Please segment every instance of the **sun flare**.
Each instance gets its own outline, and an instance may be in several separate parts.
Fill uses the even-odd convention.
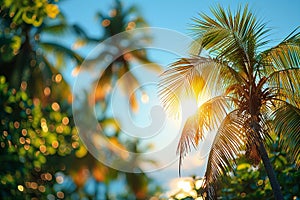
[[[198,104],[196,100],[197,99],[191,98],[185,97],[187,98],[182,98],[181,103],[181,111],[182,119],[186,119],[191,116],[195,114],[198,108]]]

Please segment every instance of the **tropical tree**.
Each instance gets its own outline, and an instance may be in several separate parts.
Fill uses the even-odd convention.
[[[51,40],[49,36],[62,35],[68,30],[68,26],[63,14],[61,13],[57,4],[53,1],[42,0],[32,1],[19,1],[1,0],[0,26],[1,28],[0,37],[1,53],[0,62],[1,70],[0,74],[5,76],[10,86],[17,89],[21,87],[26,87],[31,96],[37,97],[41,99],[44,105],[55,100],[62,100],[69,99],[71,102],[71,93],[69,87],[64,80],[60,72],[60,68],[66,66],[63,61],[67,58],[74,60],[79,64],[84,60],[80,55],[68,48],[58,43]]]
[[[124,34],[125,31],[130,31],[136,28],[143,28],[147,27],[147,23],[134,5],[127,7],[123,5],[121,1],[115,0],[112,9],[107,13],[98,12],[97,16],[99,20],[100,27],[103,32],[99,37],[90,37],[80,26],[76,25],[73,26],[74,31],[79,37],[79,44],[84,44],[97,45],[106,40],[107,47],[107,50],[99,52],[95,58],[91,59],[86,59],[84,63],[81,65],[82,69],[88,70],[94,73],[97,71],[97,65],[101,64],[106,59],[110,57],[117,58],[106,67],[103,72],[102,69],[99,74],[100,79],[94,82],[96,88],[95,95],[95,102],[102,102],[102,106],[105,99],[110,97],[111,90],[115,85],[117,80],[122,77],[122,89],[126,95],[131,95],[128,96],[132,111],[137,112],[139,108],[138,101],[135,93],[131,94],[134,89],[138,88],[142,91],[143,87],[139,87],[139,79],[131,71],[133,62],[137,62],[145,65],[148,70],[152,70],[155,72],[161,72],[161,67],[151,61],[148,57],[146,50],[141,48],[145,41],[146,42],[150,43],[151,39],[145,31],[140,30],[139,34]],[[107,40],[108,39],[123,32],[122,38],[114,40]],[[108,50],[115,47],[115,51]]]
[[[63,45],[52,40],[57,35],[62,36],[69,30],[79,30],[76,26],[70,27],[54,1],[39,0],[33,1],[15,1],[5,0],[1,2],[0,35],[0,44],[1,48],[0,65],[1,69],[0,74],[7,78],[0,76],[1,90],[1,117],[1,156],[4,164],[0,174],[1,190],[0,196],[8,199],[12,196],[46,198],[48,194],[54,198],[53,194],[60,198],[96,198],[101,197],[98,185],[106,185],[105,198],[114,198],[108,189],[111,182],[126,179],[128,192],[121,195],[133,198],[146,198],[157,191],[150,188],[151,179],[145,174],[121,174],[116,170],[107,167],[97,161],[92,155],[88,153],[78,137],[70,110],[70,90],[62,75],[59,71],[66,65],[66,59],[75,61],[79,66],[83,60],[80,55]],[[103,115],[99,121],[102,127],[109,124],[116,128],[109,140],[121,146],[117,138],[120,131],[115,120]],[[124,26],[128,26],[129,21],[120,6],[110,14],[118,16],[114,21],[116,28],[120,28],[116,23],[123,23],[123,18],[127,18]],[[81,41],[86,40],[92,41],[92,39],[80,34]],[[134,148],[138,152],[137,143],[130,143]],[[94,192],[87,190],[91,185],[95,187]],[[138,24],[138,20],[130,24],[132,28]],[[112,74],[106,74],[106,79],[111,80]],[[120,10],[125,16],[120,18],[118,14]],[[47,173],[48,179],[43,176]],[[41,102],[42,106],[39,104],[35,102]],[[34,110],[33,115],[30,110]],[[23,181],[20,177],[25,177]],[[69,102],[65,103],[66,98]],[[92,179],[95,183],[91,184]]]
[[[184,125],[178,147],[178,152],[180,156],[180,165],[184,156],[190,151],[192,146],[197,148],[199,141],[204,139],[205,135],[216,129],[216,134],[210,150],[202,190],[203,196],[209,199],[215,198],[218,179],[222,174],[227,174],[236,167],[235,160],[239,154],[243,154],[252,161],[252,165],[257,165],[262,161],[271,184],[276,199],[283,199],[282,193],[265,147],[266,141],[271,140],[269,131],[275,127],[281,139],[280,143],[284,144],[288,152],[292,152],[291,156],[294,160],[299,161],[300,139],[299,126],[293,116],[299,116],[300,88],[300,35],[298,28],[277,45],[271,48],[266,44],[270,42],[267,38],[269,31],[264,23],[256,19],[253,13],[248,10],[248,5],[243,8],[239,7],[235,13],[218,6],[212,10],[213,18],[203,13],[198,18],[194,18],[192,28],[195,38],[191,51],[194,55],[189,58],[183,58],[172,64],[162,75],[160,93],[163,105],[171,113],[178,114],[179,97],[186,93],[194,95],[199,105],[196,113],[188,118]],[[208,93],[212,96],[207,98]]]
[[[73,25],[73,29],[79,38],[74,45],[75,48],[95,47],[105,40],[106,47],[103,51],[93,52],[94,56],[93,58],[88,57],[80,66],[81,71],[89,72],[93,78],[97,74],[100,76],[99,80],[94,79],[90,90],[86,91],[86,96],[82,98],[82,93],[77,93],[74,90],[74,95],[79,99],[83,99],[79,107],[74,108],[74,115],[84,115],[83,120],[79,128],[81,130],[89,130],[92,128],[90,119],[94,112],[90,110],[95,106],[99,114],[97,119],[103,131],[98,135],[105,136],[99,139],[108,139],[110,143],[131,152],[140,153],[147,149],[141,148],[138,140],[124,139],[120,125],[114,117],[110,115],[109,106],[112,90],[116,85],[117,80],[122,77],[121,90],[129,99],[131,111],[137,112],[139,108],[137,94],[133,92],[137,87],[145,95],[143,88],[139,88],[139,83],[138,78],[131,71],[134,62],[147,63],[150,69],[160,70],[159,66],[149,61],[145,49],[130,51],[140,45],[139,40],[150,42],[145,32],[141,32],[140,36],[136,37],[132,34],[126,34],[125,31],[130,31],[139,27],[145,27],[147,24],[135,6],[125,6],[118,0],[116,0],[110,11],[106,12],[97,12],[97,18],[99,21],[101,32],[99,36],[90,36],[77,24]],[[77,167],[81,166],[89,169],[98,183],[102,184],[104,183],[108,197],[113,198],[108,192],[110,183],[118,179],[122,178],[129,192],[121,197],[125,198],[135,198],[139,199],[150,198],[156,191],[156,189],[152,190],[151,186],[153,182],[149,176],[140,170],[140,174],[125,173],[105,166],[102,163],[96,162],[94,157],[88,154],[84,160],[76,160]],[[98,69],[109,57],[116,58],[104,69]],[[122,41],[111,39],[114,36],[123,32]],[[95,93],[89,94],[95,88]],[[132,162],[137,162],[138,157]],[[110,127],[109,131],[105,128]],[[74,72],[79,69],[77,67]]]
[[[1,0],[0,41],[1,51],[0,64],[1,68],[0,72],[1,76],[1,156],[2,168],[0,177],[1,181],[1,198],[9,199],[13,196],[21,198],[45,198],[49,194],[54,193],[55,173],[62,170],[63,162],[57,165],[57,161],[73,153],[77,156],[87,151],[80,142],[70,114],[70,106],[71,94],[68,86],[59,70],[62,65],[62,60],[67,57],[75,60],[79,63],[83,60],[79,55],[60,44],[45,40],[44,35],[61,34],[67,30],[67,24],[55,1],[40,0],[34,1],[17,1]],[[74,149],[82,149],[75,154]],[[53,165],[55,159],[56,166]]]

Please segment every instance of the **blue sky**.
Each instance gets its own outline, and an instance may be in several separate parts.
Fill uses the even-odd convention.
[[[135,4],[140,10],[141,13],[151,26],[173,29],[184,33],[188,33],[187,29],[192,17],[197,16],[197,13],[202,12],[209,13],[209,8],[218,4],[226,7],[230,6],[233,10],[239,5],[244,5],[248,3],[249,7],[256,13],[258,17],[264,20],[273,30],[274,28],[272,39],[278,40],[286,35],[299,25],[300,19],[299,11],[300,5],[300,1],[296,0],[283,1],[281,0],[264,0],[260,1],[254,0],[250,1],[240,0],[171,0],[123,0],[124,5],[131,5]],[[59,5],[71,22],[75,22],[80,24],[93,35],[98,35],[99,29],[95,19],[95,13],[100,10],[104,12],[110,10],[113,0],[89,0],[85,1],[81,0],[65,0]]]
[[[278,0],[254,0],[250,1],[240,0],[187,0],[186,1],[180,0],[123,0],[124,7],[135,4],[138,7],[140,12],[150,26],[171,29],[186,34],[191,33],[188,29],[191,22],[191,18],[197,17],[199,12],[210,13],[210,7],[215,6],[219,4],[225,7],[230,6],[231,10],[235,10],[240,5],[248,4],[250,8],[256,15],[260,19],[267,23],[267,26],[272,29],[270,37],[272,41],[269,45],[274,45],[279,42],[298,26],[300,25],[300,16],[299,12],[300,4],[299,0],[280,1]],[[114,1],[110,0],[65,0],[60,3],[60,8],[66,16],[69,22],[79,24],[92,36],[100,36],[100,28],[95,17],[96,11],[109,12]],[[201,160],[191,157],[186,159],[185,164],[185,171],[184,175],[189,175],[193,174],[202,175],[205,169],[205,165]],[[171,179],[178,176],[177,162],[175,164],[163,170],[151,174],[163,184],[167,186]],[[161,63],[171,63],[178,57],[163,56],[159,57],[153,56],[154,61]]]

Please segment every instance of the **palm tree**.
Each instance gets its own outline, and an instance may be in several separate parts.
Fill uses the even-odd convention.
[[[167,111],[173,113],[179,102],[178,97],[186,92],[194,94],[199,102],[205,92],[211,92],[212,97],[199,106],[196,113],[188,118],[184,125],[178,147],[178,152],[180,156],[180,165],[184,156],[191,151],[191,146],[196,148],[200,140],[204,139],[205,135],[212,130],[216,129],[216,134],[209,153],[203,186],[203,196],[209,199],[215,199],[215,190],[219,176],[227,173],[236,166],[235,159],[242,153],[256,165],[262,160],[268,176],[276,199],[283,199],[277,179],[269,159],[265,145],[267,140],[271,140],[269,133],[274,127],[281,136],[282,142],[291,153],[294,159],[299,161],[300,133],[299,124],[294,118],[296,115],[299,123],[300,90],[300,33],[297,29],[277,45],[271,48],[267,48],[268,41],[266,37],[269,32],[265,24],[257,20],[247,5],[243,10],[240,6],[235,13],[218,6],[212,10],[213,18],[205,14],[200,14],[200,18],[194,18],[192,28],[195,33],[195,42],[192,46],[192,51],[197,53],[189,58],[183,58],[172,64],[162,75],[160,86],[160,93],[162,102]]]
[[[114,87],[115,81],[121,78],[125,74],[127,75],[123,77],[122,85],[124,90],[124,94],[130,93],[139,86],[139,79],[131,72],[132,62],[137,62],[145,65],[148,69],[161,72],[161,67],[149,60],[147,53],[145,49],[136,48],[144,42],[151,42],[151,39],[147,33],[142,31],[137,37],[133,34],[124,35],[122,39],[125,46],[121,46],[121,41],[115,41],[107,42],[109,47],[108,48],[113,47],[117,49],[117,52],[105,51],[101,52],[93,59],[86,59],[81,67],[89,70],[95,73],[97,64],[101,63],[107,57],[121,55],[116,59],[103,71],[99,80],[94,83],[96,87],[95,98],[95,102],[102,102],[109,97],[110,89]],[[102,35],[98,37],[90,37],[80,26],[76,25],[73,26],[74,30],[81,39],[79,41],[84,44],[87,43],[97,45],[115,35],[138,28],[142,28],[147,27],[147,23],[141,15],[141,14],[135,6],[124,7],[124,6],[120,0],[115,0],[113,8],[107,13],[98,12],[97,15],[99,22],[102,26],[100,27],[103,31]],[[131,96],[128,96],[132,111],[138,111],[138,101],[135,94],[128,94]],[[138,49],[129,52],[125,52],[132,49]]]
[[[78,44],[80,48],[82,44],[97,45],[106,40],[107,49],[113,48],[117,51],[112,51],[106,50],[98,52],[95,57],[85,59],[81,66],[81,70],[89,71],[92,74],[99,72],[98,67],[102,64],[106,57],[117,57],[117,59],[112,61],[105,69],[101,69],[99,75],[100,79],[93,82],[93,88],[95,88],[95,94],[87,97],[81,105],[75,112],[88,114],[82,118],[86,120],[84,126],[78,128],[81,130],[91,129],[93,126],[90,119],[94,112],[88,113],[87,111],[97,103],[100,105],[101,113],[97,120],[103,128],[107,124],[112,125],[119,128],[113,133],[108,134],[104,131],[104,138],[101,136],[102,141],[106,138],[117,143],[119,147],[126,149],[131,152],[138,153],[145,150],[138,148],[140,141],[133,141],[129,139],[125,142],[120,138],[122,132],[115,118],[110,118],[109,113],[109,106],[112,88],[116,86],[116,82],[118,79],[122,80],[121,85],[122,92],[128,97],[132,112],[137,112],[139,108],[138,101],[136,93],[130,94],[137,88],[144,92],[142,86],[139,89],[139,80],[132,72],[133,62],[138,62],[143,64],[147,63],[148,69],[160,71],[161,67],[153,63],[149,59],[146,50],[135,48],[140,45],[140,41],[144,41],[151,42],[147,35],[144,31],[137,37],[133,34],[124,34],[123,41],[126,45],[122,46],[120,39],[110,39],[115,35],[138,28],[145,27],[148,25],[135,6],[131,6],[125,7],[120,0],[115,0],[112,9],[107,13],[98,12],[97,15],[102,33],[101,35],[91,37],[78,25],[73,25],[73,29],[79,37]],[[108,173],[114,172],[116,175],[124,177],[129,190],[134,194],[137,199],[142,199],[149,198],[150,191],[148,186],[151,184],[151,179],[140,169],[140,174],[127,173],[113,170],[115,169],[105,167]],[[94,171],[102,171],[98,169],[105,166],[97,162],[90,166],[94,167]],[[117,178],[117,176],[112,177],[107,176],[106,187],[109,188],[109,182]],[[131,162],[141,162],[142,158],[138,157],[134,157]],[[85,162],[77,162],[77,165],[86,164]],[[111,160],[116,158],[108,154]],[[132,49],[139,49],[128,52],[127,51]],[[92,98],[90,102],[86,100]],[[95,159],[90,156],[89,159]],[[109,153],[112,150],[108,149]]]

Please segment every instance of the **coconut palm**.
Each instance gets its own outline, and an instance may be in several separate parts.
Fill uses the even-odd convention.
[[[102,128],[106,125],[116,127],[117,130],[113,133],[106,133],[104,129],[103,135],[98,134],[98,142],[107,138],[116,145],[131,152],[137,153],[143,151],[138,147],[140,140],[134,141],[128,139],[126,142],[120,138],[122,132],[115,118],[109,118],[109,109],[108,104],[110,101],[112,90],[116,85],[116,81],[120,80],[121,91],[128,97],[132,112],[138,112],[139,106],[137,96],[134,92],[136,88],[141,89],[141,92],[144,92],[142,87],[139,88],[139,77],[136,76],[131,72],[134,62],[147,63],[148,69],[161,70],[159,66],[153,63],[149,64],[150,62],[145,49],[136,48],[146,41],[151,42],[145,32],[141,32],[138,36],[129,33],[132,29],[146,27],[147,24],[138,10],[134,5],[130,6],[124,6],[121,1],[115,0],[112,9],[108,12],[98,12],[97,15],[102,34],[98,36],[90,36],[78,25],[73,25],[73,29],[79,37],[78,42],[73,46],[80,47],[85,44],[92,45],[97,45],[104,41],[107,48],[96,53],[94,51],[95,57],[91,58],[86,58],[80,67],[94,75],[99,72],[99,80],[95,80],[92,87],[95,88],[95,93],[87,97],[75,113],[87,114],[82,118],[87,120],[82,123],[86,127],[80,127],[79,130],[86,130],[92,127],[90,118],[94,113],[93,111],[89,113],[87,111],[96,104],[101,106],[96,108],[101,110],[101,115],[97,116]],[[147,196],[151,193],[148,186],[151,182],[150,178],[140,170],[140,174],[125,173],[105,167],[101,164],[95,162],[91,167],[96,171],[101,171],[101,168],[106,168],[108,174],[112,172],[116,173],[116,176],[107,176],[105,181],[107,189],[109,186],[109,182],[121,176],[124,177],[129,190],[135,195],[135,198],[140,199],[151,198]],[[108,57],[117,57],[104,69],[99,69]],[[131,163],[142,162],[142,157],[133,157]],[[124,34],[121,42],[120,37],[116,39],[112,37],[121,33]],[[86,162],[77,162],[77,165],[86,165]],[[115,154],[119,154],[108,148],[107,151]],[[111,160],[115,159],[114,156],[107,154]],[[90,102],[86,100],[92,98]]]
[[[88,69],[94,74],[97,69],[97,65],[101,64],[108,57],[119,57],[108,65],[99,75],[101,75],[100,79],[94,83],[96,85],[95,98],[95,102],[104,102],[106,98],[109,98],[110,90],[115,85],[115,81],[123,77],[121,86],[125,94],[128,95],[129,100],[132,111],[137,112],[139,108],[138,101],[135,94],[130,94],[137,88],[139,88],[139,79],[131,71],[133,62],[137,62],[143,64],[148,64],[144,66],[156,72],[161,72],[161,67],[154,63],[152,63],[148,57],[146,50],[138,47],[142,47],[145,43],[151,42],[151,39],[146,31],[140,30],[140,34],[131,34],[130,31],[136,28],[143,28],[147,27],[147,24],[139,11],[134,5],[127,7],[124,6],[120,0],[115,0],[112,8],[108,13],[98,12],[97,16],[99,20],[100,27],[103,32],[99,37],[90,37],[80,26],[76,25],[73,26],[75,32],[80,37],[79,44],[88,44],[97,45],[106,40],[107,48],[108,50],[100,52],[98,54],[94,59],[86,59],[84,63],[80,66],[84,69]],[[111,39],[112,36],[123,33],[122,41],[119,39],[112,39],[109,43],[107,39]],[[109,48],[117,49],[117,51],[110,51]],[[126,36],[124,33],[128,31]]]
[[[234,13],[219,6],[211,10],[213,17],[201,13],[199,18],[194,18],[192,28],[195,34],[195,41],[192,45],[191,52],[197,54],[188,58],[183,58],[172,64],[162,75],[160,86],[160,94],[162,102],[167,111],[178,114],[179,97],[185,93],[192,94],[196,97],[198,102],[203,101],[204,93],[210,93],[211,97],[199,106],[196,113],[188,118],[184,125],[178,147],[181,165],[182,159],[193,147],[197,148],[199,141],[204,139],[205,135],[215,130],[216,134],[209,153],[203,186],[203,196],[209,199],[215,199],[215,190],[219,176],[227,173],[236,166],[234,161],[240,154],[244,154],[255,166],[262,160],[268,176],[276,199],[283,199],[277,179],[269,159],[265,145],[267,140],[271,140],[269,133],[274,128],[281,137],[281,141],[294,159],[299,161],[300,133],[299,123],[294,119],[296,115],[299,122],[300,84],[300,33],[297,29],[276,46],[268,48],[269,42],[266,38],[269,32],[265,24],[257,20],[247,6],[240,8]]]

